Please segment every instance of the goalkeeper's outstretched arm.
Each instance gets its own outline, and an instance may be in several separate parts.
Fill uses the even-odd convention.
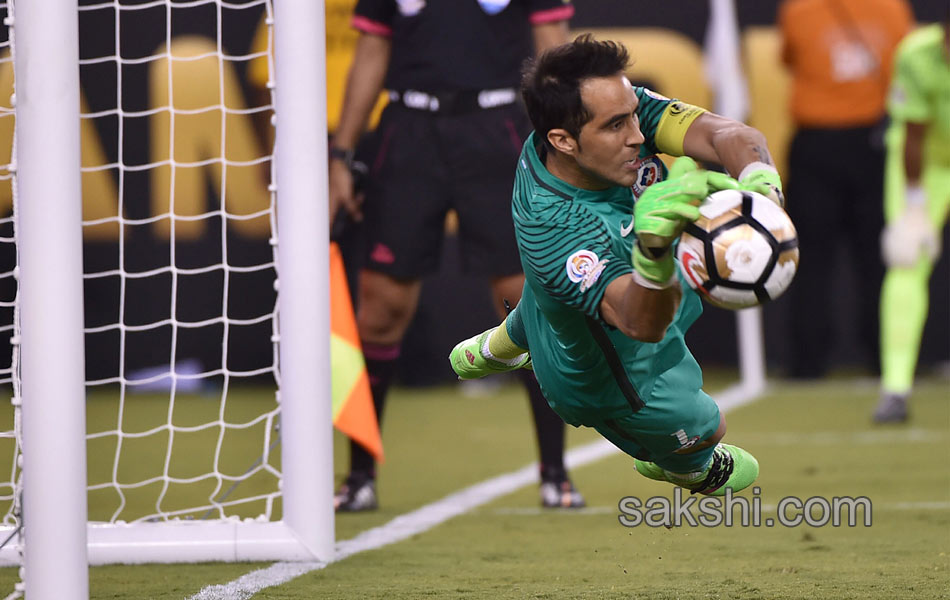
[[[782,189],[782,183],[774,164],[765,136],[758,130],[746,124],[713,113],[702,112],[689,126],[683,135],[682,150],[684,155],[703,161],[721,165],[731,175],[739,180],[740,188],[761,193],[783,207],[785,201]],[[667,124],[661,121],[661,127]]]
[[[609,283],[600,304],[600,312],[603,319],[632,339],[652,343],[662,340],[669,325],[674,317],[681,298],[671,247],[686,226],[700,216],[698,206],[705,197],[714,191],[725,189],[737,189],[738,183],[724,174],[699,170],[694,161],[687,157],[679,157],[672,166],[667,180],[649,186],[634,205],[633,227],[638,241],[634,244],[632,262],[634,269],[632,278],[618,277]]]

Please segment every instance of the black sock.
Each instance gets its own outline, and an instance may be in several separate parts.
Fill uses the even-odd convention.
[[[563,457],[564,450],[565,422],[551,409],[543,395],[532,372],[520,369],[517,373],[528,391],[539,449],[542,476],[544,480],[546,473],[558,476],[564,472]]]
[[[387,392],[395,372],[395,368],[400,352],[400,345],[379,345],[363,343],[363,350],[377,419],[381,426]],[[369,478],[375,478],[375,462],[372,455],[359,444],[351,440],[350,445],[350,475],[363,475]]]

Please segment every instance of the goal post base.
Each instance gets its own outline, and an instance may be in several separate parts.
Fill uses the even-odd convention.
[[[90,523],[87,528],[88,544],[88,564],[93,565],[122,564],[272,561],[330,561],[331,556],[318,556],[298,539],[293,530],[284,522],[260,522],[234,519],[225,521],[118,524]],[[20,562],[19,547],[20,539],[17,534],[0,551],[0,566],[17,566]],[[4,539],[14,531],[12,527],[0,528],[0,536]]]

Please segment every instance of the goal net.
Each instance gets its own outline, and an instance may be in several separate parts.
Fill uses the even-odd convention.
[[[62,108],[76,117],[81,188],[65,192],[82,204],[82,244],[47,238],[43,245],[82,268],[81,297],[57,299],[83,307],[79,351],[62,354],[84,377],[85,450],[88,558],[91,564],[214,560],[325,559],[333,541],[326,279],[327,249],[316,232],[328,230],[319,209],[321,139],[325,139],[325,107],[321,106],[323,2],[287,1],[276,18],[270,0],[163,0],[79,1],[44,0],[0,4],[5,17],[0,47],[0,181],[0,329],[11,350],[0,352],[0,379],[13,401],[2,412],[0,506],[3,522],[0,562],[21,563],[24,546],[31,575],[30,547],[42,543],[39,509],[22,510],[34,495],[58,493],[33,472],[35,448],[57,445],[56,428],[24,443],[22,420],[34,423],[57,410],[36,370],[20,369],[19,356],[40,348],[27,319],[20,328],[18,295],[30,316],[39,312],[35,290],[54,289],[37,282],[22,245],[44,230],[32,217],[41,202],[58,219],[52,194],[40,194],[21,165],[36,164],[37,156],[20,154],[36,146],[37,128],[54,127],[56,120],[31,117],[34,105],[23,102],[55,89],[38,81],[46,73],[42,56],[78,52],[79,103]],[[274,61],[274,20],[290,48],[282,65]],[[277,129],[278,152],[274,153],[275,105],[294,128]],[[74,178],[51,164],[40,181]],[[56,351],[48,353],[47,378],[59,378]],[[83,506],[64,489],[58,502]],[[23,72],[23,56],[42,58]],[[308,94],[306,106],[288,98]],[[71,36],[55,42],[57,27]],[[249,72],[266,74],[254,82]]]

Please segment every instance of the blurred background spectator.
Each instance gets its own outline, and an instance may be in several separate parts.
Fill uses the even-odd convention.
[[[887,157],[884,212],[887,224],[882,240],[883,255],[888,268],[881,295],[881,330],[882,387],[880,402],[874,414],[875,422],[902,422],[908,418],[907,400],[911,391],[921,338],[928,311],[928,281],[940,251],[940,236],[950,208],[950,6],[948,2],[945,23],[923,27],[907,37],[898,50],[888,108],[892,121],[887,137]]]
[[[884,108],[894,51],[899,41],[910,29],[914,20],[906,0],[784,0],[779,9],[779,22],[782,38],[782,59],[792,76],[789,109],[796,129],[790,148],[786,186],[788,210],[797,227],[802,255],[795,283],[790,290],[790,353],[788,374],[794,378],[817,378],[828,372],[836,333],[835,318],[828,309],[835,282],[841,271],[833,263],[845,246],[856,291],[850,313],[856,317],[861,346],[859,360],[875,372],[878,353],[878,293],[884,272],[877,243],[884,221],[879,207],[882,203],[884,152],[882,144]]]

